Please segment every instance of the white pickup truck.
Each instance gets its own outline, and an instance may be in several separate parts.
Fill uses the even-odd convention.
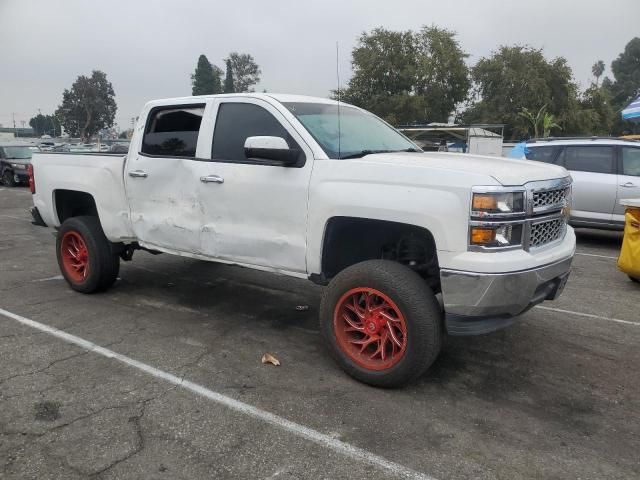
[[[509,325],[515,317],[539,302],[556,298],[564,288],[575,249],[575,235],[567,224],[572,182],[565,168],[541,163],[448,153],[423,153],[416,145],[376,116],[353,106],[320,98],[252,93],[179,98],[151,101],[141,112],[127,156],[103,154],[35,154],[30,168],[34,223],[57,228],[58,264],[70,287],[85,294],[108,288],[117,278],[120,260],[131,260],[134,250],[141,249],[239,265],[307,279],[327,286],[320,305],[320,327],[332,355],[346,372],[365,383],[381,386],[399,386],[417,377],[431,365],[440,351],[443,335],[471,335],[487,333]]]

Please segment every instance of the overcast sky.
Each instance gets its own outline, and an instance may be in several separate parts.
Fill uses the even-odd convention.
[[[89,0],[0,0],[0,124],[11,127],[13,111],[18,126],[42,110],[43,115],[52,113],[61,101],[63,89],[69,88],[77,76],[98,69],[105,71],[114,87],[118,109],[116,120],[120,128],[125,130],[146,101],[156,98],[191,95],[190,77],[199,55],[204,52],[212,63],[224,67],[223,60],[231,50],[252,54],[262,69],[262,80],[255,90],[327,96],[336,85],[335,42],[339,41],[341,76],[344,84],[351,75],[350,53],[360,33],[381,26],[390,29],[417,29],[423,25],[435,24],[455,31],[471,65],[503,44],[527,44],[544,49],[548,57],[563,56],[567,58],[577,81],[584,87],[590,81],[592,64],[599,59],[604,60],[610,75],[610,64],[633,36],[639,35],[640,0],[458,0],[454,2],[443,0],[353,0],[244,0],[240,1],[194,0],[111,0],[98,2]]]

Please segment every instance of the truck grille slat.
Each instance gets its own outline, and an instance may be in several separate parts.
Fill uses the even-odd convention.
[[[557,240],[563,237],[566,229],[566,220],[562,217],[547,221],[531,224],[530,242],[529,244],[530,248],[536,248]]]
[[[533,192],[533,205],[534,213],[537,211],[556,208],[561,209],[565,204],[567,197],[568,189],[564,188],[558,189]]]

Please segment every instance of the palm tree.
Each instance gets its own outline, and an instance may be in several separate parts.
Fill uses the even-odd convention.
[[[528,122],[533,128],[534,135],[533,138],[539,138],[539,127],[542,122],[544,118],[547,105],[545,103],[535,114],[524,107],[517,114],[527,120]]]
[[[605,70],[605,65],[603,61],[602,60],[598,60],[592,67],[592,72],[596,79],[596,87],[598,86],[599,78],[601,77]]]
[[[555,117],[551,114],[545,112],[542,120],[543,130],[543,137],[546,138],[550,136],[551,130],[552,128],[556,128],[561,129],[560,125],[555,122]]]

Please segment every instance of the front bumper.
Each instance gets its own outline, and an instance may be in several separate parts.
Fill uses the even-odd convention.
[[[447,332],[451,335],[477,335],[491,332],[505,327],[511,324],[516,316],[545,300],[553,300],[561,294],[568,278],[573,257],[571,256],[563,260],[537,268],[514,272],[489,274],[442,269],[440,274]]]

